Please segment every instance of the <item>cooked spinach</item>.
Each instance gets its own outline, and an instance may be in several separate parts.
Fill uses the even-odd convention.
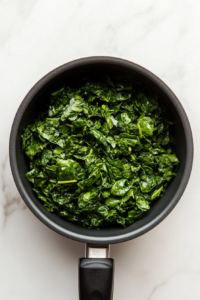
[[[28,125],[22,136],[22,151],[30,158],[30,170],[26,175],[27,179],[32,182],[34,191],[40,200],[44,202],[44,208],[49,211],[58,213],[62,217],[73,222],[77,222],[89,228],[97,228],[117,223],[124,227],[131,224],[149,210],[153,200],[163,195],[169,182],[176,176],[179,160],[173,152],[173,146],[175,142],[170,129],[172,124],[169,120],[166,109],[160,106],[157,97],[139,83],[135,82],[130,84],[113,80],[106,75],[102,80],[93,82],[89,81],[80,83],[77,87],[64,87],[51,93],[49,109],[41,114],[34,124]]]

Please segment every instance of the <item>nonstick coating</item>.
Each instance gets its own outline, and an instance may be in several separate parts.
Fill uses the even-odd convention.
[[[162,221],[173,209],[181,197],[185,189],[189,179],[192,167],[193,155],[193,142],[191,128],[186,114],[178,99],[165,83],[149,71],[138,65],[122,59],[110,57],[89,57],[76,60],[63,65],[57,68],[49,73],[36,83],[23,100],[16,114],[12,127],[10,138],[10,163],[14,179],[17,187],[23,199],[32,212],[45,224],[52,229],[62,235],[78,241],[92,243],[116,243],[126,241],[137,237],[145,233],[150,230]],[[31,183],[26,179],[25,174],[29,169],[29,165],[27,157],[21,153],[21,135],[25,127],[34,121],[38,114],[43,108],[43,104],[48,102],[50,92],[64,83],[69,84],[76,82],[84,77],[89,76],[93,78],[102,74],[118,74],[132,78],[141,82],[150,88],[152,92],[158,96],[160,102],[164,103],[168,110],[174,125],[173,128],[173,134],[176,139],[176,145],[174,150],[180,160],[180,164],[177,175],[169,185],[164,195],[158,200],[153,203],[151,209],[142,218],[126,228],[115,226],[98,230],[94,229],[90,230],[79,225],[68,221],[55,214],[44,210],[42,202],[38,200],[36,195],[32,190]]]

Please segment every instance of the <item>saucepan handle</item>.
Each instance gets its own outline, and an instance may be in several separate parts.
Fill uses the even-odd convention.
[[[114,264],[114,260],[110,258],[103,258],[109,256],[109,245],[95,246],[97,245],[86,245],[86,258],[80,258],[79,263],[79,300],[112,300],[113,290]]]

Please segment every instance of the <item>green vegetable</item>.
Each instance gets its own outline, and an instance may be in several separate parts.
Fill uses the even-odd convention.
[[[34,124],[28,126],[24,131],[22,137],[22,152],[26,154],[30,160],[30,170],[26,175],[39,199],[44,202],[44,208],[50,212],[54,212],[72,222],[77,222],[88,228],[97,228],[114,224],[126,227],[143,216],[144,212],[150,209],[152,201],[162,196],[171,180],[175,177],[179,163],[177,156],[172,152],[175,141],[171,133],[172,124],[169,120],[165,109],[161,109],[157,98],[145,87],[138,83],[130,84],[112,80],[108,75],[100,81],[93,82],[87,81],[80,82],[77,87],[64,87],[51,93],[49,106],[47,111],[41,114]]]

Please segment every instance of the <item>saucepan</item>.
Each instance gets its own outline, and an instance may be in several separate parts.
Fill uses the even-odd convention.
[[[111,57],[87,57],[67,63],[53,70],[37,82],[28,93],[20,105],[13,122],[10,138],[10,144],[9,148],[10,156],[10,164],[14,180],[21,196],[27,205],[37,218],[50,228],[60,234],[66,237],[77,241],[86,243],[85,258],[81,258],[79,262],[79,294],[80,300],[111,300],[113,295],[114,260],[109,257],[110,253],[110,244],[124,242],[137,237],[147,232],[152,229],[162,221],[172,210],[178,202],[182,195],[188,182],[192,168],[193,156],[193,141],[192,134],[188,118],[181,104],[177,98],[167,85],[160,79],[148,70],[132,62],[123,59]],[[114,227],[95,229],[88,229],[64,219],[55,214],[44,210],[43,204],[34,193],[30,183],[25,176],[29,169],[29,164],[27,159],[21,151],[21,136],[25,127],[35,120],[43,105],[48,101],[50,92],[64,83],[70,84],[88,76],[91,77],[99,75],[111,75],[117,73],[125,76],[131,77],[145,85],[150,89],[167,108],[173,123],[173,134],[176,140],[176,144],[173,149],[180,161],[177,175],[170,184],[162,197],[154,202],[151,208],[142,218],[126,228]]]

